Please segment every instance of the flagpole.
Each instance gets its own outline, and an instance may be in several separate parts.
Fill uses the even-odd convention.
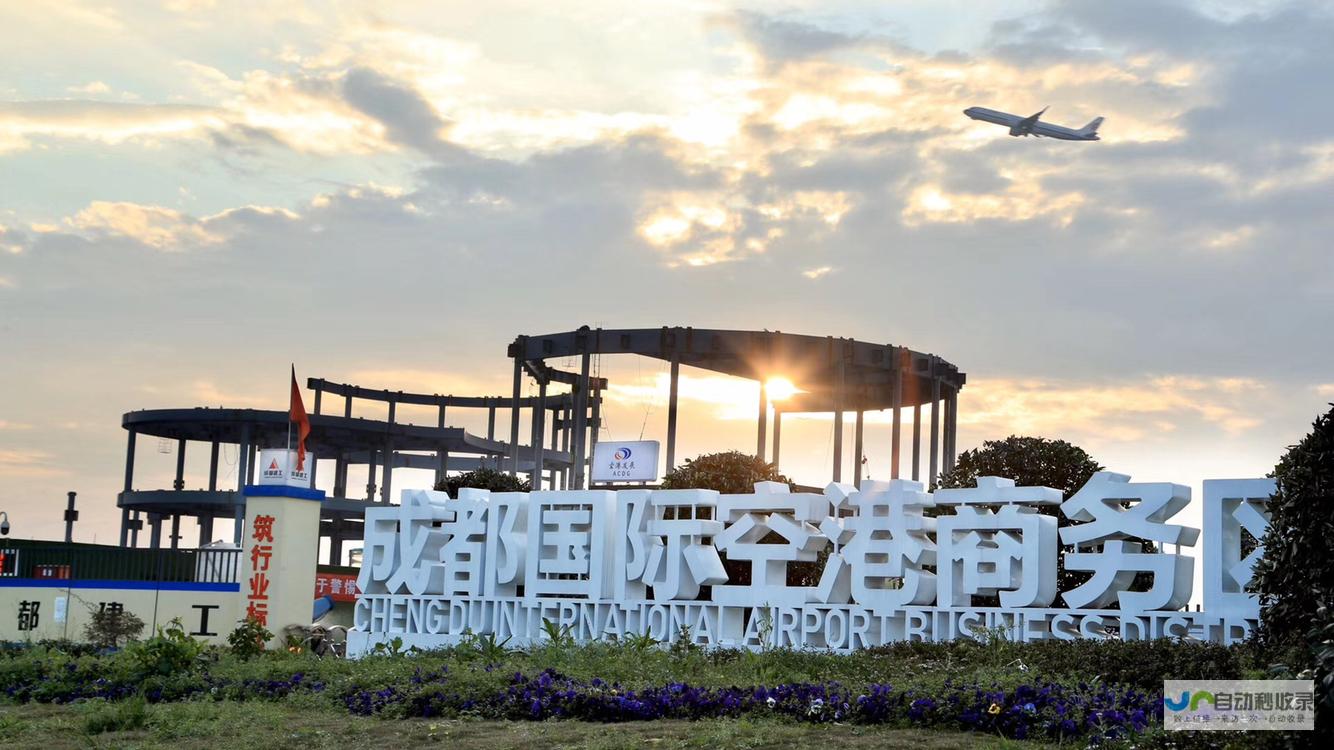
[[[291,393],[289,387],[289,410],[287,422],[287,433],[285,462],[286,468],[285,472],[287,479],[291,477],[292,470],[291,451],[292,422],[291,409]],[[294,363],[292,366],[293,379],[294,377]]]

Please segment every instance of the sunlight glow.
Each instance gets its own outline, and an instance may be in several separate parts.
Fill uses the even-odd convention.
[[[782,377],[771,377],[766,382],[766,389],[769,400],[774,401],[780,401],[785,400],[795,395],[798,391],[797,387],[789,379]]]

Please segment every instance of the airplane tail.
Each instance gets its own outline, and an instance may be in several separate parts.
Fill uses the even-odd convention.
[[[1100,116],[1095,118],[1079,130],[1080,133],[1084,135],[1094,135],[1104,120],[1104,118]]]

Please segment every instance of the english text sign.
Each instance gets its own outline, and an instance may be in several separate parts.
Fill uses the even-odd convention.
[[[397,637],[422,648],[454,643],[467,632],[509,638],[517,645],[541,639],[548,620],[582,641],[644,634],[666,642],[685,636],[703,645],[811,647],[844,651],[900,640],[945,640],[1001,630],[1014,640],[1177,637],[1226,642],[1244,639],[1253,628],[1259,607],[1245,589],[1259,551],[1241,556],[1241,529],[1262,538],[1273,480],[1213,480],[1204,484],[1204,611],[1189,611],[1196,559],[1181,550],[1197,546],[1202,532],[1170,521],[1190,500],[1190,488],[1170,483],[1132,483],[1129,476],[1101,471],[1067,500],[1052,488],[1019,486],[1005,478],[982,477],[974,488],[926,491],[920,483],[902,480],[829,485],[822,494],[792,493],[784,483],[757,483],[752,494],[724,495],[708,490],[608,490],[501,493],[464,489],[456,501],[439,492],[404,491],[402,506],[367,509],[364,559],[358,582],[352,650]],[[1088,581],[1061,591],[1055,571],[1058,558],[1071,570],[1089,571]],[[801,585],[787,585],[795,564],[805,564]],[[1147,573],[1148,586],[1132,586],[1139,573]],[[738,562],[749,575],[737,578]]]

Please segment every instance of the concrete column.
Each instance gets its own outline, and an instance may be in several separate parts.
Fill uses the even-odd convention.
[[[678,418],[678,396],[680,365],[680,355],[678,351],[674,351],[672,355],[669,380],[669,394],[666,455],[666,470],[669,472],[675,468],[675,453]]]
[[[487,436],[488,440],[495,440],[496,408],[494,404],[491,404],[488,408],[488,417]]]
[[[519,467],[519,442],[520,403],[522,380],[522,357],[515,357],[511,406],[511,422],[509,456],[510,460],[510,469],[509,473],[517,478]]]
[[[346,451],[341,451],[338,458],[338,462],[335,469],[335,481],[333,495],[337,497],[347,497],[348,455]]]
[[[373,449],[368,451],[366,497],[367,502],[374,502],[375,498],[376,485],[377,459],[377,451]]]
[[[531,474],[530,482],[533,490],[541,490],[542,478],[545,467],[544,462],[547,382],[540,382],[537,406],[533,411],[533,438],[532,445],[534,465]]]
[[[177,450],[175,476],[172,488],[176,491],[182,491],[184,488],[184,481],[183,476],[184,472],[185,460],[186,440],[183,438],[177,440]]]
[[[913,425],[911,457],[912,469],[911,477],[913,481],[920,481],[921,416],[921,404],[915,404],[913,408]]]
[[[245,517],[245,502],[243,493],[251,457],[250,430],[250,424],[242,424],[241,442],[238,446],[237,485],[233,510],[234,527],[233,534],[233,543],[239,546],[241,542]]]
[[[449,455],[448,451],[441,451],[437,449],[438,466],[435,477],[435,482],[438,484],[446,478],[448,470]],[[439,405],[438,416],[438,429],[444,429],[446,422],[446,407],[443,403]]]
[[[560,429],[561,451],[567,455],[572,457],[571,433],[570,426],[572,414],[572,407],[567,405],[561,412],[562,416]],[[565,490],[570,489],[569,484],[572,464],[561,470],[561,482],[560,489]]]
[[[319,465],[318,458],[312,453],[308,453],[307,456],[310,460],[310,469],[311,487],[316,486],[318,465]],[[314,415],[320,415],[322,391],[316,388],[314,398]]]
[[[386,504],[390,503],[392,494],[392,486],[394,451],[392,438],[386,436],[384,445],[381,496],[381,502]],[[396,411],[396,401],[390,401],[388,407],[388,423],[391,429],[395,423]]]
[[[948,430],[949,440],[945,458],[946,471],[954,469],[957,453],[957,389],[951,387],[948,399]]]
[[[890,473],[891,479],[900,479],[901,429],[902,393],[902,372],[896,369],[891,397],[892,422],[891,433],[891,469]]]
[[[207,485],[209,492],[217,492],[217,478],[219,462],[220,444],[217,440],[211,441],[210,454],[210,460],[208,484]]]
[[[136,431],[132,428],[126,431],[128,432],[123,490],[126,494],[132,491],[136,442]],[[130,546],[129,540],[131,520],[131,514],[129,508],[122,508],[121,515],[120,547]]]
[[[551,426],[549,430],[550,438],[549,450],[554,453],[558,451],[558,421],[559,409],[552,409],[549,414],[551,421]],[[556,490],[560,488],[558,482],[558,469],[552,468],[547,470],[547,476],[548,488],[552,490]],[[543,416],[544,431],[546,428],[546,424],[548,416],[548,411],[544,410]]]
[[[948,386],[942,385],[942,418],[941,441],[941,473],[949,471],[950,418],[950,403],[948,393]]]
[[[581,372],[576,389],[576,399],[573,440],[575,449],[572,489],[579,490],[585,489],[587,433],[591,356],[585,341],[581,358]]]
[[[845,362],[840,341],[840,347],[838,351],[839,360],[836,366],[836,374],[834,400],[834,432],[833,455],[833,468],[832,481],[837,482],[841,481],[841,474],[843,462],[842,449],[843,430],[844,422],[843,411],[845,403]]]
[[[385,447],[382,453],[382,470],[383,476],[381,482],[380,494],[382,503],[390,503],[392,492],[392,476],[394,455],[394,451],[391,440],[386,439],[385,443]]]
[[[779,465],[781,441],[781,431],[783,412],[776,407],[774,415],[774,428],[773,451],[772,463],[777,468]]]
[[[170,548],[174,550],[179,548],[180,532],[180,526],[181,518],[180,514],[173,514],[171,518]]]
[[[150,549],[161,549],[161,531],[163,515],[159,513],[149,513],[151,531],[150,536]]]
[[[347,489],[348,457],[346,451],[340,451],[337,457],[335,468],[335,478],[333,494],[338,497],[347,497]],[[350,395],[345,398],[344,413],[344,418],[351,418],[352,406],[352,399]]]
[[[932,401],[930,408],[930,442],[929,465],[930,474],[927,479],[928,486],[934,485],[938,478],[939,461],[940,415],[939,416],[941,391],[939,379],[933,374],[931,390]]]
[[[761,379],[760,384],[757,423],[757,443],[756,456],[762,461],[766,453],[767,421],[768,406],[767,391],[767,383]]]
[[[864,465],[863,466],[864,450],[864,410],[858,409],[855,414],[854,437],[855,458],[854,475],[854,485],[859,488],[862,480]]]
[[[213,542],[213,515],[203,515],[198,518],[199,537],[198,546],[203,547]]]
[[[343,533],[339,523],[335,521],[334,530],[330,537],[330,565],[342,565],[342,553]]]
[[[591,415],[592,424],[589,433],[589,437],[588,448],[586,452],[586,458],[591,459],[596,447],[600,435],[601,421],[601,388],[589,391],[592,398]],[[585,466],[590,462],[585,461]]]

